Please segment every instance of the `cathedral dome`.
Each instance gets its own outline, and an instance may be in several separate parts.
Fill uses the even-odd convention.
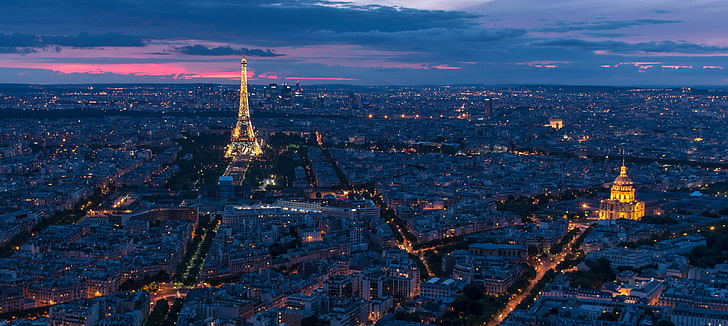
[[[611,189],[609,199],[602,200],[600,203],[599,219],[623,219],[639,220],[644,216],[645,210],[645,202],[636,200],[635,193],[634,184],[631,178],[627,174],[627,169],[623,162],[621,167],[619,176],[615,179]]]
[[[614,185],[621,186],[629,186],[633,185],[633,181],[629,178],[627,174],[627,170],[626,166],[622,165],[620,171],[620,175],[615,179],[614,184]]]

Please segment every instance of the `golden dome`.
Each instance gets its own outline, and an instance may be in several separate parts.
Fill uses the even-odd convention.
[[[614,185],[621,186],[629,186],[633,185],[633,181],[628,177],[627,172],[627,167],[623,165],[622,164],[620,171],[620,175],[615,179],[614,184]]]

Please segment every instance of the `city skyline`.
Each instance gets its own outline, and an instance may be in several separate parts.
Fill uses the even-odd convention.
[[[479,84],[490,85],[515,84],[553,84],[639,86],[728,86],[728,70],[723,62],[728,53],[728,40],[720,34],[721,18],[728,10],[728,5],[717,1],[652,1],[605,3],[587,0],[542,3],[530,0],[508,1],[378,1],[328,2],[298,1],[226,3],[217,1],[139,3],[131,1],[90,4],[50,0],[42,3],[1,4],[0,9],[8,15],[0,24],[0,83],[60,84],[67,83],[237,83],[240,78],[233,58],[244,56],[256,63],[247,76],[252,84],[303,82],[307,84],[338,83],[364,85]]]
[[[207,84],[52,85],[0,85],[3,114],[0,127],[0,321],[13,326],[78,325],[132,326],[221,324],[263,326],[311,324],[337,326],[466,325],[535,326],[544,324],[661,325],[728,324],[728,263],[728,153],[725,148],[727,91],[675,88],[528,86],[497,89],[481,86],[357,87],[334,85],[296,87],[272,85],[247,89],[247,60],[241,60],[239,87]]]

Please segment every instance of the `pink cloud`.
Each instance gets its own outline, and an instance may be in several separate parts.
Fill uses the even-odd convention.
[[[605,64],[599,66],[602,68],[616,68],[622,66],[633,66],[639,68],[640,72],[645,72],[643,71],[661,64],[661,62],[621,62],[613,65]],[[683,68],[688,66],[669,66],[663,65],[662,68]]]
[[[280,79],[280,77],[276,75],[267,73],[262,73],[257,76],[257,77],[261,78],[270,79]]]
[[[131,64],[109,63],[91,63],[97,58],[106,58],[108,62],[113,62],[113,58],[130,59],[179,58],[170,52],[170,48],[191,44],[203,44],[209,47],[221,46],[246,47],[246,45],[223,43],[206,42],[197,40],[180,40],[178,41],[152,41],[143,47],[124,47],[80,48],[64,47],[61,52],[41,51],[20,56],[13,54],[0,55],[0,67],[15,68],[40,69],[50,70],[63,74],[79,73],[88,74],[100,74],[109,73],[134,76],[161,76],[184,79],[205,78],[216,78],[234,80],[239,80],[239,65],[235,61],[227,62],[220,61],[204,62],[182,59],[178,62],[164,63],[135,63]],[[78,59],[78,63],[52,63],[58,57]],[[256,80],[255,73],[249,68],[248,73],[248,80]],[[254,61],[270,60],[273,58],[255,57]]]
[[[0,60],[0,67],[17,68],[40,69],[50,70],[63,74],[70,74],[74,73],[85,74],[102,74],[109,73],[134,76],[165,76],[177,79],[216,78],[235,80],[240,80],[240,71],[224,71],[220,68],[236,67],[236,63],[205,63],[189,62],[167,63],[163,64],[151,63],[121,64],[94,64],[72,63],[71,64],[47,63],[32,61],[28,62],[11,60]],[[255,72],[249,69],[247,75],[249,80],[255,80]]]
[[[631,65],[639,67],[639,66],[650,65],[656,65],[664,63],[662,62],[621,62],[617,65]]]
[[[647,53],[643,56],[650,56],[671,57],[723,57],[728,56],[728,53],[687,53],[671,52],[667,52],[665,53],[658,53],[653,55],[652,53]]]
[[[592,53],[599,55],[629,56],[632,57],[723,57],[728,56],[728,53],[695,53],[673,52],[649,52],[643,51],[631,52],[627,54],[623,53],[613,52],[605,50],[597,50]]]
[[[702,66],[702,69],[721,69],[721,70],[725,68],[721,66]]]
[[[660,67],[668,69],[676,69],[674,70],[681,69],[692,69],[693,67],[694,66],[684,65],[663,65]]]
[[[240,72],[206,72],[193,74],[188,75],[188,79],[195,78],[215,78],[235,80],[240,80]],[[250,80],[255,80],[255,73],[249,70],[247,73],[247,78]]]
[[[658,62],[648,61],[646,62],[621,62],[617,64],[611,65],[602,65],[599,67],[608,68],[612,68],[622,66],[633,66],[638,68],[638,72],[644,72],[648,69],[658,66],[664,69],[672,69],[676,70],[681,69],[693,69],[694,67],[690,65],[664,65],[663,62]],[[717,67],[718,70],[723,68],[719,66],[703,66],[703,69],[712,69],[710,68],[704,68],[707,67]]]
[[[446,70],[458,70],[463,68],[461,67],[449,66],[445,64],[439,64],[441,65],[432,66],[431,68],[435,69]]]
[[[21,68],[26,68],[45,69],[55,71],[64,74],[78,73],[97,74],[112,73],[139,76],[147,75],[148,76],[160,76],[183,75],[191,73],[185,67],[175,64],[155,64],[151,63],[133,64],[68,64],[46,63],[33,63],[23,64],[21,63],[16,65],[2,65],[6,67],[13,66]]]
[[[656,65],[659,65],[663,63],[661,62],[621,62],[619,63],[614,65],[613,67],[618,67],[622,65],[627,65],[631,66],[638,67],[638,72],[646,72],[647,69],[652,68]]]
[[[519,62],[514,64],[519,65],[523,65],[531,67],[544,68],[555,68],[559,66],[559,64],[564,64],[573,63],[569,61],[529,61],[527,62]]]
[[[357,80],[359,79],[352,78],[332,77],[286,77],[283,79],[290,80],[321,80],[342,81],[348,81]]]

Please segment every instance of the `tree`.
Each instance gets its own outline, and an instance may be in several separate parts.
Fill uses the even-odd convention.
[[[157,301],[157,302],[144,325],[147,326],[163,326],[168,313],[169,309],[168,301],[165,299],[161,299]]]
[[[175,325],[178,317],[179,313],[183,307],[184,298],[176,298],[178,299],[174,299],[174,301],[168,312],[164,321],[164,325]]]
[[[617,278],[615,272],[612,270],[611,265],[611,261],[607,258],[603,257],[598,259],[597,259],[595,263],[591,268],[595,273],[603,274],[606,278],[611,279]]]
[[[588,264],[591,270],[587,271],[578,271],[571,274],[571,286],[576,287],[580,287],[592,289],[600,289],[603,283],[615,280],[616,276],[615,272],[611,269],[611,262],[606,258],[598,258],[594,263]]]
[[[463,292],[462,292],[464,296],[471,300],[478,300],[484,297],[484,288],[481,286],[476,285],[471,283],[467,285],[463,288]]]

